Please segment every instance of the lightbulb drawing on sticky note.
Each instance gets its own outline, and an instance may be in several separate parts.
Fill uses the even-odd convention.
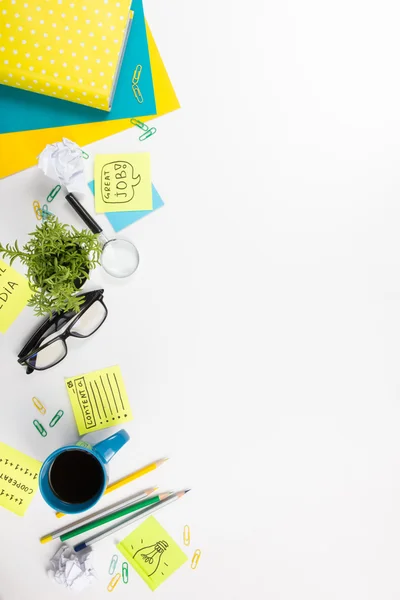
[[[168,543],[165,541],[157,541],[154,545],[146,546],[138,550],[133,556],[133,560],[137,560],[140,564],[141,562],[152,567],[150,570],[151,572],[147,573],[148,577],[151,577],[156,572],[160,565],[161,558],[163,554],[168,548]],[[167,566],[167,563],[163,563]]]
[[[143,580],[153,591],[158,587],[180,567],[187,561],[187,557],[178,545],[158,522],[154,517],[150,517],[145,521],[121,542],[117,546],[118,549]]]

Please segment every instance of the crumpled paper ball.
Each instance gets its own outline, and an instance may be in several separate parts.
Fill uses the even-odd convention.
[[[49,577],[55,582],[72,591],[80,591],[90,586],[97,580],[95,571],[92,564],[92,549],[76,554],[68,545],[63,544],[50,561],[50,568],[48,572]]]
[[[77,193],[88,194],[89,190],[86,180],[84,159],[81,148],[75,143],[64,137],[62,142],[57,142],[46,146],[39,156],[38,166],[46,176],[64,186],[71,193]]]

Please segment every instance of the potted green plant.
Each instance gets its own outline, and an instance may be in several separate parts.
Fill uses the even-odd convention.
[[[0,256],[9,259],[11,264],[18,258],[27,268],[27,275],[32,293],[29,305],[33,307],[36,315],[46,315],[52,312],[73,311],[77,312],[82,301],[75,294],[88,278],[90,270],[96,267],[99,263],[101,248],[97,235],[87,230],[80,231],[72,226],[60,223],[55,216],[50,216],[29,235],[30,239],[20,250],[17,242],[3,246],[0,242]]]

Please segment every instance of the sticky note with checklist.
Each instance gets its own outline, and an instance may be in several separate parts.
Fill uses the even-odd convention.
[[[98,213],[113,212],[153,210],[150,162],[150,153],[143,153],[96,155],[95,162],[95,208]]]
[[[66,379],[65,381],[78,429],[80,435],[103,429],[129,421],[133,419],[121,371],[119,366],[114,366]]]
[[[187,561],[187,557],[177,544],[152,515],[117,545],[118,549],[145,582],[153,591],[160,585],[181,566]]]
[[[38,477],[41,466],[40,462],[0,442],[0,505],[19,516],[23,516],[32,500],[38,488]]]
[[[29,287],[27,279],[4,261],[0,260],[0,332],[5,333],[10,326],[15,320],[23,309],[27,304],[32,294]]]

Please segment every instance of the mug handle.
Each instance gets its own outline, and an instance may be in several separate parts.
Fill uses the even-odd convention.
[[[126,443],[130,438],[129,434],[123,429],[93,446],[93,451],[98,454],[99,454],[104,463],[108,463],[113,457]]]

